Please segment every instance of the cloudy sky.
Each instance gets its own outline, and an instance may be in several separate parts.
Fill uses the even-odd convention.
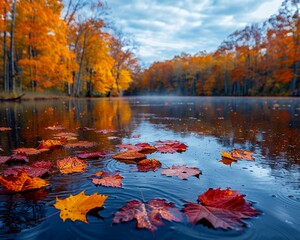
[[[173,58],[173,56],[178,55],[183,52],[194,54],[197,52],[205,50],[208,52],[216,50],[217,48],[225,38],[236,30],[241,29],[245,26],[257,22],[262,22],[270,16],[276,13],[283,0],[125,0],[109,0],[107,2],[112,12],[112,16],[117,26],[121,28],[123,32],[132,36],[137,42],[139,46],[139,50],[138,57],[147,65],[155,61],[160,61]]]

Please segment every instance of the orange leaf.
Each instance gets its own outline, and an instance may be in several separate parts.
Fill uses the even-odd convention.
[[[40,153],[44,150],[40,150],[42,151],[32,148],[18,148],[12,151],[15,153],[25,153],[27,155],[35,155]]]
[[[87,148],[95,146],[95,143],[86,141],[80,141],[76,143],[70,143],[65,145],[66,148],[81,148],[79,147]]]
[[[240,159],[251,161],[254,161],[254,158],[252,156],[253,153],[249,151],[243,150],[235,149],[231,151],[231,155],[235,158]]]
[[[34,189],[38,189],[43,187],[49,185],[45,180],[37,177],[31,177],[24,171],[20,171],[17,176],[9,176],[5,178],[1,176],[0,177],[0,182],[4,187],[10,191],[15,192],[20,192]]]
[[[0,131],[7,131],[11,130],[11,128],[5,127],[0,127]]]
[[[54,205],[54,207],[62,211],[60,213],[60,217],[64,222],[66,219],[70,219],[73,221],[79,220],[80,221],[87,223],[86,215],[90,210],[98,207],[102,207],[105,201],[108,197],[109,196],[101,195],[95,193],[91,196],[85,195],[84,191],[82,191],[82,192],[76,195],[75,196],[71,195],[67,198],[60,200],[57,196],[56,198],[56,202]]]
[[[41,149],[52,149],[61,147],[63,144],[63,142],[59,140],[42,140],[38,147],[36,148],[40,150]]]
[[[72,157],[68,157],[57,161],[57,166],[61,173],[66,174],[76,172],[84,172],[84,170],[88,165],[85,160],[81,160],[76,157],[70,158]]]
[[[139,152],[134,150],[128,150],[114,155],[111,157],[117,160],[138,160],[146,158],[145,154]]]
[[[230,159],[234,161],[237,161],[237,159],[231,155],[232,154],[228,152],[224,152],[220,151],[220,152],[222,156],[222,157]]]

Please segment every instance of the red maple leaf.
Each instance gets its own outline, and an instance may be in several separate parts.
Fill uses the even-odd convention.
[[[154,146],[155,148],[156,146],[157,151],[161,153],[169,153],[182,152],[186,151],[187,147],[185,144],[178,142],[180,141],[174,140],[167,140],[163,141],[159,140],[159,142],[158,140]]]
[[[52,162],[48,161],[41,161],[33,163],[29,166],[15,166],[7,169],[3,171],[3,173],[5,176],[12,175],[16,176],[19,172],[23,171],[27,173],[29,176],[34,177],[39,177],[45,174],[49,171],[53,164]]]
[[[206,220],[211,223],[214,228],[233,229],[239,230],[245,225],[240,219],[249,218],[258,215],[259,212],[253,208],[252,208],[250,203],[246,202],[243,195],[240,194],[236,191],[228,189],[224,190],[218,189],[209,189],[204,193],[198,196],[198,200],[201,204],[191,203],[185,204],[183,211],[187,217],[189,222],[195,224],[202,220]]]
[[[96,173],[97,176],[101,176],[101,178],[93,178],[92,181],[94,184],[99,185],[105,186],[108,187],[115,187],[122,188],[122,184],[121,182],[123,178],[121,175],[115,173],[105,172],[107,171],[102,171]]]
[[[181,221],[181,215],[180,211],[176,209],[173,203],[169,203],[162,199],[153,199],[147,202],[149,203],[140,202],[136,200],[129,201],[126,205],[122,207],[120,211],[116,212],[113,219],[113,223],[127,222],[136,219],[138,228],[146,228],[154,232],[159,226],[163,225],[162,219],[170,221],[174,221],[178,222]]]
[[[92,159],[103,158],[108,155],[108,152],[104,151],[101,151],[97,152],[81,152],[76,154],[78,155],[75,155],[79,158],[84,159]]]
[[[178,166],[174,166],[174,164],[170,170],[170,168],[162,170],[161,173],[166,175],[169,176],[177,176],[178,178],[187,180],[189,176],[193,176],[200,177],[198,176],[202,173],[201,172],[198,168],[190,168],[185,166],[187,165]]]
[[[146,172],[151,171],[155,171],[161,167],[161,162],[160,162],[157,160],[153,158],[154,159],[146,159],[142,160],[137,163],[137,167],[139,171]]]

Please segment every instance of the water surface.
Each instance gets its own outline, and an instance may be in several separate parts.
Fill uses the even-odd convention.
[[[0,127],[12,127],[11,131],[0,132],[1,155],[10,155],[13,149],[21,147],[31,147],[36,148],[42,139],[52,139],[53,135],[62,131],[45,130],[48,126],[61,125],[65,128],[64,132],[78,133],[80,140],[95,142],[96,146],[87,150],[92,151],[104,150],[114,153],[121,151],[115,145],[120,144],[146,142],[153,144],[158,140],[178,140],[189,146],[185,153],[166,154],[154,153],[147,157],[157,159],[163,163],[163,168],[185,164],[189,167],[198,167],[202,172],[201,178],[191,177],[186,181],[160,174],[160,170],[153,172],[136,172],[135,165],[113,160],[110,155],[103,159],[87,160],[89,165],[85,172],[61,175],[54,164],[47,179],[51,185],[44,189],[22,193],[0,195],[0,239],[103,239],[142,239],[297,239],[300,234],[299,226],[300,206],[299,170],[300,158],[300,98],[249,98],[161,97],[141,98],[49,101],[13,103],[0,103]],[[196,202],[197,196],[208,189],[219,187],[223,189],[230,188],[243,194],[261,214],[245,221],[247,226],[241,231],[215,229],[199,224],[194,226],[184,219],[181,223],[163,221],[166,224],[153,233],[147,230],[137,230],[135,220],[124,224],[112,224],[113,214],[129,201],[134,199],[146,202],[154,198],[162,198],[174,203],[178,209],[182,209],[184,201]],[[83,189],[88,194],[98,193],[109,196],[102,209],[95,214],[88,215],[89,224],[67,220],[63,222],[53,205],[57,196],[61,199],[80,193]],[[99,170],[114,171],[118,170],[123,177],[123,188],[110,188],[94,185],[91,181],[91,175]],[[220,151],[229,151],[235,148],[252,151],[255,161],[238,161],[228,165],[221,162]],[[79,149],[60,149],[30,157],[30,163],[40,160],[50,160],[54,162],[68,156],[74,156]],[[103,134],[81,130],[80,126],[99,129],[116,129],[117,133]],[[10,167],[5,164],[0,164],[0,171]]]

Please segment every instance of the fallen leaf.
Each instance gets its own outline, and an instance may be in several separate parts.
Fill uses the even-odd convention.
[[[38,150],[43,149],[49,149],[49,150],[62,147],[63,146],[63,142],[60,140],[42,140],[37,148]]]
[[[104,151],[101,151],[97,152],[81,152],[76,154],[77,157],[83,159],[92,159],[103,158],[108,155],[108,152]]]
[[[60,132],[62,133],[55,134],[54,137],[64,137],[68,139],[70,137],[78,137],[78,134],[74,133],[66,132]]]
[[[153,158],[154,159],[145,159],[138,162],[137,165],[138,170],[144,172],[152,171],[156,171],[157,169],[161,168],[161,162],[160,162],[157,160]]]
[[[231,154],[234,158],[246,160],[250,161],[254,161],[255,160],[252,155],[253,153],[249,151],[243,150],[235,149],[231,151]]]
[[[141,135],[139,134],[135,134],[137,135],[133,135],[132,138],[140,138]]]
[[[72,173],[75,172],[82,172],[86,171],[84,170],[88,165],[86,162],[86,161],[78,159],[77,157],[68,157],[57,161],[57,166],[61,173],[66,174]]]
[[[181,215],[180,211],[175,208],[174,203],[169,203],[165,201],[167,200],[161,199],[154,199],[147,202],[149,203],[140,202],[136,200],[129,201],[126,205],[122,207],[120,211],[116,212],[113,219],[113,223],[127,222],[136,219],[138,228],[146,228],[151,231],[155,231],[159,226],[163,225],[163,219],[170,221],[174,221],[178,222],[181,221]]]
[[[95,146],[95,143],[94,142],[82,141],[78,141],[80,142],[73,143],[69,143],[63,146],[66,148],[87,148]]]
[[[142,149],[142,147],[131,145],[133,144],[120,144],[116,145],[116,147],[122,149],[133,150],[138,151]]]
[[[28,156],[27,153],[23,152],[16,152],[12,154],[10,159],[6,162],[14,161],[21,162],[29,162]]]
[[[41,153],[42,152],[38,150],[33,148],[18,148],[12,151],[15,153],[25,153],[27,155],[36,155]]]
[[[49,185],[45,180],[37,177],[31,177],[24,171],[20,171],[17,176],[12,176],[4,177],[0,176],[0,183],[8,190],[12,192],[20,192],[29,190],[38,189]]]
[[[233,159],[226,158],[222,156],[222,159],[218,162],[221,162],[225,165],[232,166],[230,165],[234,162],[238,162],[235,160],[231,160]]]
[[[91,210],[95,208],[99,208],[102,207],[105,201],[105,200],[109,197],[104,195],[100,195],[96,193],[90,196],[85,194],[84,190],[82,192],[76,195],[71,195],[67,198],[60,200],[57,196],[56,198],[56,202],[54,205],[54,207],[61,211],[60,214],[60,218],[64,221],[67,219],[74,221],[78,220],[87,223],[86,214]]]
[[[58,125],[54,125],[52,126],[50,126],[44,129],[48,130],[62,130],[66,129],[62,126]]]
[[[84,127],[81,127],[77,128],[77,129],[85,131],[93,131],[97,129],[94,128]]]
[[[173,165],[171,169],[164,169],[160,172],[163,174],[169,176],[177,176],[178,178],[187,180],[189,176],[193,176],[200,177],[198,176],[202,173],[201,172],[198,168],[191,167],[193,168],[186,167],[186,165],[179,166],[175,166]]]
[[[6,169],[3,171],[3,175],[7,176],[10,175],[14,175],[14,176],[18,175],[18,173],[22,171],[26,172],[29,176],[34,177],[38,177],[42,176],[48,172],[49,172],[50,168],[52,167],[53,163],[49,161],[40,161],[34,163],[29,166],[15,166],[11,168]]]
[[[6,131],[13,130],[11,128],[7,127],[0,127],[0,131]]]
[[[118,130],[109,129],[103,129],[101,130],[97,130],[94,132],[103,134],[116,133],[117,131]]]
[[[186,151],[187,147],[185,144],[178,142],[180,141],[174,140],[167,140],[163,141],[159,140],[159,142],[158,140],[154,146],[155,148],[156,146],[157,151],[161,153],[169,153],[182,152]]]
[[[0,164],[1,164],[5,163],[11,159],[11,156],[0,156]]]
[[[250,203],[246,202],[243,195],[240,194],[236,191],[228,189],[224,190],[218,189],[209,189],[204,193],[198,196],[198,200],[200,204],[193,203],[189,203],[185,204],[183,211],[187,217],[189,222],[195,224],[202,220],[206,220],[211,223],[214,228],[232,229],[239,230],[245,225],[240,219],[249,218],[258,215],[259,212],[253,208],[252,208]]]
[[[227,158],[233,161],[237,161],[237,159],[230,154],[232,153],[220,151],[221,156],[225,158]]]
[[[156,151],[156,148],[147,143],[140,143],[135,145],[129,144],[121,144],[115,146],[122,149],[123,148],[130,150],[134,150],[144,154],[150,154]]]
[[[134,150],[127,150],[125,151],[114,155],[111,157],[117,160],[140,160],[146,158],[145,154],[139,152]]]
[[[123,178],[123,177],[118,174],[109,173],[109,172],[102,171],[102,173],[99,172],[95,173],[99,176],[101,176],[101,178],[93,178],[92,181],[94,184],[99,185],[105,186],[108,187],[115,187],[122,188],[122,184],[121,182]]]

